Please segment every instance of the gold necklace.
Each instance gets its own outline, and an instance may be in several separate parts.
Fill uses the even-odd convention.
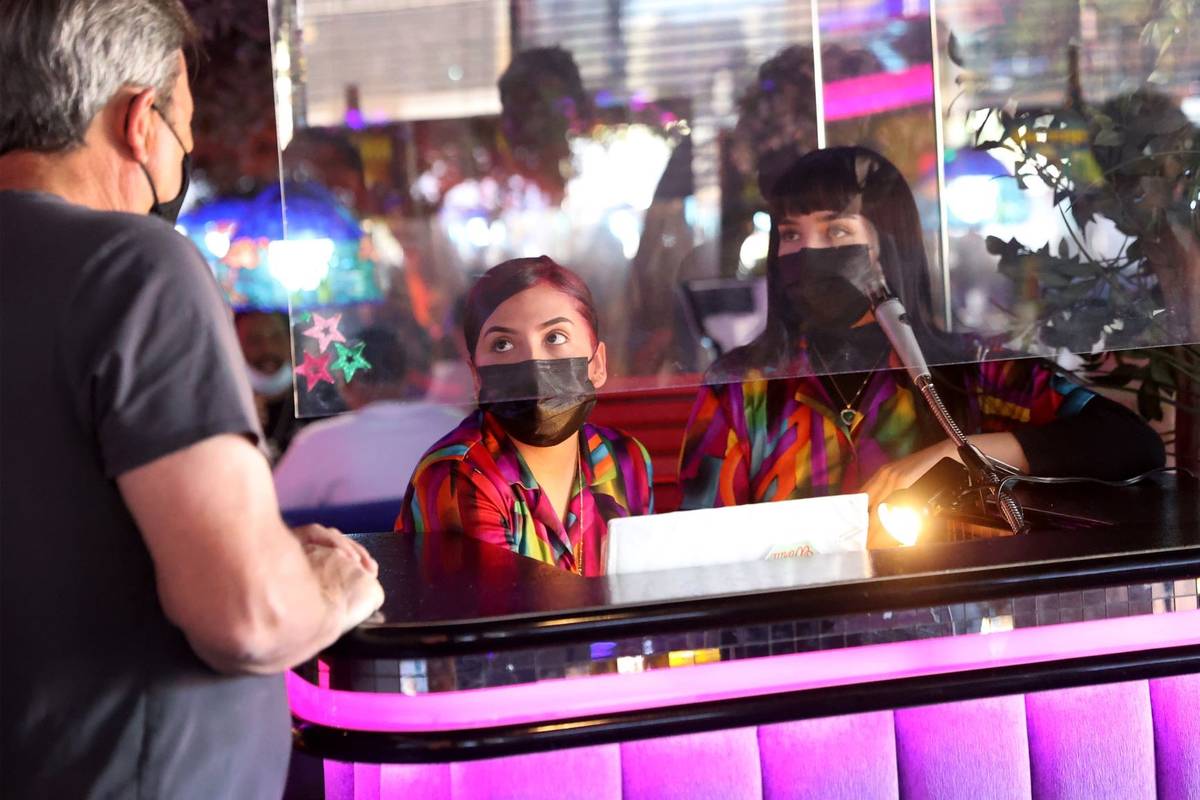
[[[855,407],[874,375],[887,352],[886,348],[870,369],[852,398],[848,401],[833,377],[832,371],[813,343],[809,342],[809,349],[821,364],[829,381],[839,400],[843,403],[843,407],[839,413],[839,417],[847,431],[851,428],[858,414]]]
[[[584,572],[583,556],[586,527],[583,523],[583,499],[582,494],[583,490],[582,479],[582,444],[580,444],[580,451],[577,455],[576,466],[577,507],[578,511],[576,520],[580,531],[578,541],[573,549],[574,559],[574,572],[578,575],[582,576]],[[569,531],[567,531],[568,538],[569,542]]]

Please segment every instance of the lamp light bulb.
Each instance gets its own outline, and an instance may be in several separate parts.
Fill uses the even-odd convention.
[[[887,533],[903,546],[909,547],[915,545],[924,526],[924,515],[914,507],[907,505],[893,505],[883,501],[878,507],[879,519]]]

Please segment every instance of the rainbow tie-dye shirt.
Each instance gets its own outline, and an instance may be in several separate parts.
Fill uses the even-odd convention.
[[[491,415],[477,410],[425,453],[412,478],[395,528],[406,532],[463,533],[538,560],[587,575],[601,575],[609,519],[653,513],[652,466],[645,448],[634,438],[608,428],[587,424],[581,428],[581,482],[573,489],[563,521],[506,434]]]
[[[803,377],[769,378],[754,370],[740,383],[703,386],[693,407],[680,456],[680,480],[685,510],[855,492],[881,467],[933,443],[918,421],[917,398],[905,373],[894,363],[870,376],[850,428],[843,425],[836,406],[820,380],[797,365]],[[943,368],[939,371],[961,370],[961,385],[967,389],[967,419],[959,421],[968,433],[1008,431],[1021,424],[1040,425],[1075,412],[1094,395],[1064,379],[1044,360],[998,360]]]

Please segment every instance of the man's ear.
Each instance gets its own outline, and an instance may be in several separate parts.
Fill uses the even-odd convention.
[[[594,386],[598,389],[602,387],[607,381],[607,370],[606,347],[605,342],[600,342],[597,346],[595,353],[589,365],[589,378]]]
[[[143,165],[147,162],[155,144],[159,129],[154,123],[156,95],[155,91],[148,89],[131,97],[124,118],[124,128],[122,134],[122,140],[129,150],[134,160]]]

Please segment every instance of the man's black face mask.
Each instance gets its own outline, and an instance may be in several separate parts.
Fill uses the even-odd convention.
[[[154,104],[153,109],[157,112],[166,126],[178,143],[183,152],[181,168],[181,186],[174,198],[165,202],[161,202],[153,179],[144,164],[139,164],[150,186],[154,201],[148,213],[153,216],[158,216],[174,226],[178,218],[184,202],[191,178],[191,154],[187,150],[181,138],[158,106]]]
[[[595,388],[588,376],[589,359],[582,357],[528,360],[515,363],[479,367],[477,371],[480,379],[479,406],[494,416],[505,432],[517,440],[533,446],[546,447],[561,443],[579,431],[595,404]]]
[[[775,284],[775,295],[781,306],[778,310],[783,321],[789,325],[807,331],[831,331],[849,328],[870,310],[870,301],[866,290],[875,274],[870,249],[865,245],[857,244],[830,248],[806,248],[776,258],[770,278]]]

